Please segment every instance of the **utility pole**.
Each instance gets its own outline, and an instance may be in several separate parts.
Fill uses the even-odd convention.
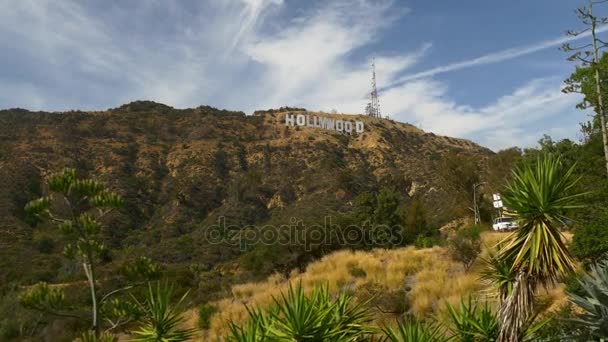
[[[480,224],[480,218],[479,207],[477,201],[477,187],[478,187],[487,183],[486,182],[482,182],[473,185],[473,203],[474,219],[475,225]]]

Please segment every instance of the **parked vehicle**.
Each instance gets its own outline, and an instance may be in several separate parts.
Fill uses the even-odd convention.
[[[499,217],[494,219],[492,227],[493,227],[493,230],[498,231],[510,230],[519,228],[519,226],[514,217]]]

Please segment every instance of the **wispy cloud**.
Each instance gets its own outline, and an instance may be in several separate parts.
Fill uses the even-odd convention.
[[[591,32],[587,31],[577,36],[567,36],[559,38],[541,41],[533,44],[516,47],[503,50],[460,62],[451,63],[446,65],[433,68],[425,71],[403,76],[387,87],[398,85],[410,81],[422,78],[429,77],[444,73],[482,65],[497,63],[527,55],[553,47],[559,46],[565,43],[578,40],[589,36]],[[608,31],[608,26],[604,26],[597,29],[598,33]]]

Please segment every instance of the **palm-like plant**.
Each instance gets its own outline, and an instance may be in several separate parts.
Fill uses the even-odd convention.
[[[181,329],[180,327],[184,321],[180,311],[177,309],[183,302],[187,295],[187,292],[173,307],[171,300],[173,293],[173,287],[162,285],[158,281],[155,288],[150,283],[148,286],[148,292],[146,300],[141,302],[134,298],[135,301],[143,314],[142,324],[139,329],[133,332],[135,338],[131,341],[142,342],[174,342],[187,341],[194,337],[194,329]]]
[[[228,340],[243,342],[268,341],[360,341],[371,331],[366,325],[370,317],[364,307],[365,303],[354,304],[352,296],[342,293],[333,300],[327,287],[316,287],[310,296],[305,295],[300,283],[296,288],[290,286],[286,295],[282,294],[280,298],[273,298],[274,306],[265,312],[258,309],[248,309],[250,318],[249,322],[244,328],[234,324],[230,325],[231,335]]]
[[[498,256],[501,260],[509,263],[514,279],[510,293],[501,306],[499,313],[501,328],[499,341],[518,341],[522,331],[532,315],[534,292],[540,286],[547,286],[553,284],[566,274],[574,272],[574,261],[563,241],[559,228],[567,219],[564,215],[568,210],[581,207],[580,200],[584,193],[574,193],[574,188],[579,179],[574,176],[574,166],[566,170],[563,167],[560,158],[544,154],[534,165],[526,164],[514,170],[512,181],[503,193],[503,198],[505,205],[520,223],[520,228],[506,239],[505,245],[499,252]]]
[[[604,262],[591,267],[590,272],[579,281],[585,293],[584,297],[569,292],[570,301],[582,309],[573,322],[582,327],[578,333],[586,336],[590,340],[597,338],[608,338],[608,264]]]
[[[384,335],[384,341],[391,342],[444,342],[449,340],[449,338],[445,336],[445,331],[437,322],[424,322],[413,319],[407,319],[407,320],[399,322],[396,328],[381,328]]]

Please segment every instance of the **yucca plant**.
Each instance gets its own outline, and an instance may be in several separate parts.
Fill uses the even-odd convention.
[[[149,283],[147,297],[145,301],[138,301],[135,297],[134,299],[143,314],[140,328],[132,333],[136,337],[131,341],[142,342],[174,342],[187,341],[194,337],[195,330],[191,329],[184,329],[180,328],[184,322],[181,312],[178,308],[184,301],[188,293],[184,294],[175,305],[170,304],[173,293],[173,287],[166,285],[162,285],[157,281],[155,288]]]
[[[411,318],[407,319],[399,322],[396,328],[390,328],[386,327],[381,329],[384,335],[384,341],[397,342],[442,342],[450,340],[445,334],[445,330],[436,322],[424,322]]]
[[[470,296],[467,301],[462,298],[458,310],[448,303],[448,310],[450,315],[451,321],[450,329],[452,333],[452,338],[458,341],[465,342],[476,342],[497,341],[499,330],[498,320],[494,311],[493,311],[486,302],[483,306],[479,306]]]
[[[511,215],[517,218],[520,228],[506,239],[504,247],[499,251],[498,256],[501,260],[510,264],[510,269],[514,280],[509,294],[501,306],[499,313],[501,329],[499,341],[519,341],[522,332],[533,313],[534,293],[538,287],[552,285],[565,275],[574,272],[574,261],[563,241],[559,227],[565,224],[566,218],[565,213],[569,210],[581,207],[580,203],[583,193],[575,193],[574,188],[580,178],[574,177],[574,166],[564,170],[560,158],[545,154],[534,165],[526,164],[514,170],[512,180],[503,193],[503,200]]]
[[[227,340],[243,342],[270,341],[360,341],[372,331],[366,324],[369,320],[369,316],[365,307],[365,303],[354,304],[353,297],[343,293],[333,299],[327,287],[315,287],[312,294],[307,296],[304,292],[301,283],[295,287],[290,286],[286,294],[282,294],[279,298],[273,297],[273,306],[267,311],[248,308],[250,321],[244,326],[230,325],[231,335]]]
[[[581,278],[580,283],[584,292],[584,296],[580,296],[573,293],[568,294],[571,302],[579,307],[582,311],[577,314],[576,319],[572,320],[576,325],[580,326],[580,330],[577,335],[582,335],[590,340],[594,339],[608,338],[608,264],[605,262],[591,266],[590,272]]]

